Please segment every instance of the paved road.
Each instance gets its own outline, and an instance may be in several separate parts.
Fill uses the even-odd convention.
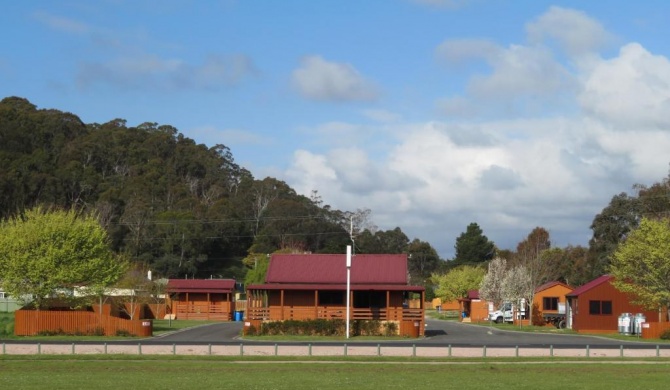
[[[519,332],[499,330],[488,326],[427,319],[426,337],[421,339],[409,339],[405,341],[395,341],[381,342],[385,345],[406,345],[410,343],[427,346],[429,345],[463,347],[471,346],[476,347],[488,346],[493,347],[544,347],[553,346],[557,348],[579,348],[587,346],[617,348],[623,344],[628,348],[656,348],[655,344],[639,342],[632,336],[630,341],[615,340],[593,336]],[[216,344],[240,343],[249,344],[274,344],[274,342],[267,342],[244,340],[239,338],[242,327],[242,322],[224,322],[189,329],[152,339],[155,343],[169,343],[184,344],[188,343],[205,344],[209,343]],[[341,345],[345,342],[323,342],[320,344]],[[376,342],[357,342],[357,344],[380,344]],[[281,343],[301,345],[308,343],[294,342]],[[662,348],[670,348],[670,346],[662,346]]]

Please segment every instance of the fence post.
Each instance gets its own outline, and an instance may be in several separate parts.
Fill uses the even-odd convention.
[[[483,348],[483,357],[486,357],[486,345],[484,345]]]
[[[279,344],[275,343],[274,348],[274,355],[277,356],[278,354],[278,345]]]
[[[6,347],[5,342],[3,342],[2,347],[2,352],[4,356],[6,352]]]
[[[452,357],[452,347],[450,343],[448,346],[448,357]]]
[[[243,343],[240,343],[240,356],[243,356],[244,354],[244,347]]]
[[[622,357],[624,357],[623,345],[620,345],[620,357],[624,358]]]
[[[138,354],[141,355],[142,355],[142,352],[141,343],[138,343]]]
[[[175,355],[176,355],[176,345],[177,344],[173,343],[172,348],[172,354]]]
[[[212,343],[208,344],[208,355],[211,356],[212,354],[212,344],[210,344]]]
[[[377,344],[377,356],[381,356],[381,345],[379,344]]]
[[[413,348],[412,355],[414,357],[416,357],[416,344],[413,344]]]
[[[38,355],[42,354],[41,353],[41,343],[39,343],[37,344],[38,350]]]
[[[554,356],[553,345],[550,345],[550,356],[552,357]]]
[[[311,358],[312,354],[312,345],[310,342],[308,345],[308,356],[310,356]]]
[[[72,353],[74,356],[75,352],[75,343],[72,343]]]
[[[586,356],[587,358],[590,357],[590,346],[588,345],[586,345]]]
[[[656,357],[660,357],[660,347],[658,344],[656,347]]]
[[[519,355],[519,347],[517,344],[515,347],[515,357],[517,357],[518,359]]]
[[[344,356],[347,356],[348,354],[347,348],[347,344],[345,342],[344,347]]]

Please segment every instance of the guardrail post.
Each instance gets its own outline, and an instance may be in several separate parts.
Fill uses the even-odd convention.
[[[348,356],[347,345],[345,342],[344,347],[344,356]]]
[[[482,350],[483,354],[483,357],[486,357],[486,350],[487,348],[485,344],[483,347],[483,352]]]
[[[517,344],[515,347],[515,357],[517,357],[518,359],[519,355],[519,347]]]
[[[240,356],[243,356],[244,354],[244,347],[243,343],[240,343]]]
[[[415,357],[416,357],[416,344],[413,344],[413,349],[412,356]]]
[[[41,354],[41,343],[39,343],[37,344],[38,350],[38,355]]]
[[[623,345],[620,345],[620,357],[622,357],[623,359],[624,355]]]
[[[553,345],[550,345],[550,356],[553,357],[554,355]]]
[[[175,355],[176,355],[176,345],[174,342],[172,345],[172,354]]]
[[[658,344],[656,347],[656,357],[660,357],[660,347]]]
[[[312,345],[310,342],[308,345],[308,356],[310,356],[311,358],[312,354]]]
[[[211,356],[212,354],[212,346],[210,342],[208,345],[208,355]]]
[[[274,348],[274,355],[277,356],[278,354],[278,345],[279,344],[275,343]]]
[[[588,345],[586,345],[586,357],[590,357],[590,346]]]
[[[377,356],[381,356],[381,345],[379,344],[377,344]]]
[[[138,343],[138,354],[141,355],[142,355],[142,348],[141,343]]]
[[[104,346],[104,354],[107,354],[107,344],[105,341]]]
[[[72,353],[74,356],[75,352],[75,343],[72,343]]]
[[[450,343],[448,346],[448,357],[452,357],[452,347]]]

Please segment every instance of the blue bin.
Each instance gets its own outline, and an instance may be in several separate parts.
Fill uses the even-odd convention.
[[[243,311],[236,311],[234,315],[234,320],[237,321],[242,321],[243,319]]]

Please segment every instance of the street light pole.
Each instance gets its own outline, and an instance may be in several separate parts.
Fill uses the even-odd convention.
[[[347,245],[346,262],[347,275],[346,290],[346,338],[349,339],[350,329],[350,282],[351,260],[351,246]]]

